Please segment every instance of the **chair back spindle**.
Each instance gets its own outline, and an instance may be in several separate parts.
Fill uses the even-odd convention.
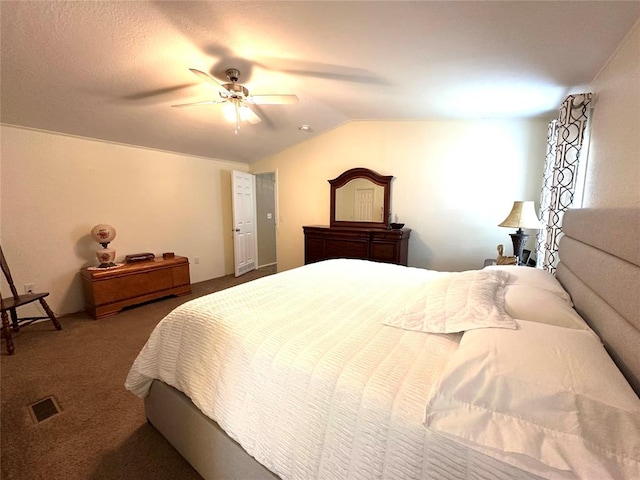
[[[0,245],[0,265],[3,273],[9,285],[11,291],[14,298],[18,297],[18,293],[13,280],[9,267],[7,263],[3,251]]]

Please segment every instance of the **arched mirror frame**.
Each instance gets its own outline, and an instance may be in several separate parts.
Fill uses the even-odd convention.
[[[390,207],[391,183],[393,176],[383,176],[372,170],[362,167],[358,167],[346,171],[336,178],[332,180],[327,180],[330,184],[330,227],[337,227],[382,228],[389,228]],[[368,222],[346,221],[336,220],[336,190],[351,181],[359,178],[366,179],[375,184],[383,187],[383,222]]]

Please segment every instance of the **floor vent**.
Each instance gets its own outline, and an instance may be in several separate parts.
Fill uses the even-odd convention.
[[[32,419],[36,424],[41,422],[61,412],[61,410],[53,396],[50,396],[31,405],[29,405],[29,411]]]

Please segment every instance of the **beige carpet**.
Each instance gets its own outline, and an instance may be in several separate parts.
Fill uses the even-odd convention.
[[[115,316],[96,321],[83,312],[59,318],[64,330],[56,331],[50,322],[39,323],[24,328],[14,336],[15,354],[9,357],[3,340],[0,359],[1,375],[0,472],[3,480],[58,479],[197,479],[201,478],[152,426],[146,423],[142,400],[125,390],[123,385],[130,366],[156,324],[175,307],[190,299],[273,273],[273,266],[246,274],[238,279],[228,276],[192,285],[193,293],[188,296],[168,298],[128,309]],[[31,418],[28,406],[49,396],[54,396],[62,412],[37,424]]]

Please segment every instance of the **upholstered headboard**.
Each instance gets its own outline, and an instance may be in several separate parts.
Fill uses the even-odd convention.
[[[600,337],[611,356],[636,392],[640,397],[640,208],[623,208],[619,209],[579,209],[569,210],[564,214],[563,223],[564,236],[560,239],[559,254],[561,260],[556,273],[558,279],[571,296],[576,310]]]

